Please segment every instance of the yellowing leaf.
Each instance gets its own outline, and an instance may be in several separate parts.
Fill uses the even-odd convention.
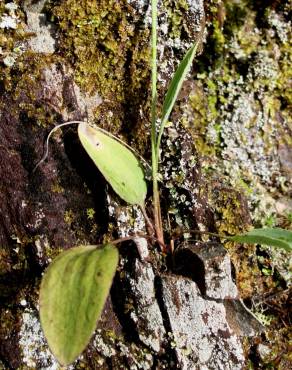
[[[146,196],[147,188],[142,168],[139,162],[132,152],[115,139],[100,131],[91,127],[84,123],[78,125],[78,135],[83,146],[100,171],[115,191],[122,199],[131,204],[143,205]]]
[[[109,244],[99,248],[92,246],[82,246],[73,248],[62,253],[54,260],[48,268],[43,277],[40,290],[40,317],[42,327],[50,348],[52,352],[61,365],[67,365],[72,363],[85,348],[89,341],[95,329],[98,320],[109,292],[118,262],[118,253],[117,248]]]
[[[260,229],[254,229],[244,234],[228,237],[226,239],[244,243],[254,244],[253,243],[271,246],[281,248],[287,251],[292,251],[292,232],[290,231],[279,228],[264,228]]]

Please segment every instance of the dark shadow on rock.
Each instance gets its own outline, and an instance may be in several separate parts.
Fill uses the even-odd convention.
[[[94,217],[96,222],[99,227],[99,231],[101,234],[106,233],[109,219],[106,198],[106,181],[82,146],[77,135],[76,130],[68,129],[64,135],[64,141],[65,151],[72,166],[77,175],[83,180],[90,192],[93,201],[95,213]],[[71,170],[66,173],[68,169],[62,167],[60,162],[60,171],[64,171],[64,177],[72,177]]]
[[[135,261],[138,257],[138,252],[133,243],[129,242],[124,242],[119,249],[120,255],[124,262],[123,271],[116,273],[113,284],[111,290],[111,296],[112,300],[113,308],[118,319],[123,329],[123,333],[127,341],[136,343],[140,342],[137,331],[132,319],[130,317],[130,311],[129,306],[137,303],[132,301],[131,290],[129,284],[129,279],[124,276],[125,272],[131,274],[134,270]]]
[[[174,272],[175,274],[183,276],[189,278],[195,282],[200,290],[203,297],[206,292],[205,273],[205,269],[203,261],[194,253],[189,249],[185,248],[181,248],[175,253],[175,257]]]
[[[168,313],[163,297],[164,295],[163,290],[163,286],[161,277],[158,274],[155,278],[154,282],[155,286],[156,298],[163,320],[163,324],[165,329],[167,333],[172,333],[172,330],[170,322]],[[164,347],[165,352],[157,358],[156,359],[157,363],[159,360],[163,362],[176,364],[177,362],[177,358],[174,350],[171,345],[171,340],[167,340]]]
[[[22,289],[31,286],[35,284],[36,279],[40,278],[42,273],[42,268],[40,265],[38,260],[36,248],[34,244],[30,244],[24,247],[23,263],[22,266],[17,269],[13,269],[8,272],[0,274],[0,308],[10,305],[15,303],[15,299]],[[12,252],[10,256],[11,258],[10,265],[19,262],[16,255],[14,258]]]

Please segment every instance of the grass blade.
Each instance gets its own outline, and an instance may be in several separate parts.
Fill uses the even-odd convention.
[[[169,85],[167,93],[163,104],[161,124],[157,140],[157,145],[156,147],[157,151],[157,155],[159,154],[159,150],[161,139],[165,125],[167,122],[171,113],[183,83],[190,69],[198,47],[198,42],[192,46],[187,52],[183,59],[180,63]]]

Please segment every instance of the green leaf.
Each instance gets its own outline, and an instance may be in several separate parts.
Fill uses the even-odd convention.
[[[281,248],[287,251],[292,251],[292,232],[290,231],[279,228],[262,228],[260,229],[254,229],[244,234],[234,236],[230,237],[226,237],[226,239],[235,241],[243,243],[247,243],[251,244],[253,243],[258,244],[262,244],[275,247]]]
[[[62,253],[53,261],[46,271],[43,277],[40,289],[40,318],[42,327],[50,348],[52,352],[61,365],[67,365],[72,363],[85,348],[89,341],[95,329],[97,321],[100,316],[111,286],[118,262],[118,250],[112,245],[108,244],[100,248],[93,246],[82,246],[73,248]]]
[[[183,59],[180,63],[171,81],[163,104],[161,124],[158,137],[158,150],[159,148],[161,138],[165,125],[168,120],[181,88],[184,81],[191,67],[193,60],[195,56],[198,45],[198,42],[192,46],[187,52]]]
[[[143,205],[146,196],[147,188],[143,170],[139,162],[133,153],[117,140],[102,132],[89,126],[87,123],[81,123],[78,127],[78,135],[83,146],[100,171],[115,191],[122,199],[131,204]]]
[[[167,121],[172,110],[180,90],[185,79],[189,71],[196,53],[198,42],[189,49],[183,59],[180,63],[169,85],[167,93],[163,104],[162,113],[162,121],[165,120]]]

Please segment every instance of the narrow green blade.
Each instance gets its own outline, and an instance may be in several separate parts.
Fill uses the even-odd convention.
[[[190,69],[198,47],[198,42],[192,46],[187,52],[183,59],[180,63],[169,85],[168,89],[163,105],[162,112],[161,125],[159,131],[157,143],[157,150],[159,149],[161,138],[165,125],[167,122],[171,113],[183,83]]]
[[[117,248],[109,244],[99,248],[92,246],[82,246],[71,249],[60,254],[51,264],[46,271],[43,277],[40,289],[40,317],[42,327],[50,348],[52,352],[61,365],[67,365],[72,363],[85,348],[90,340],[102,311],[105,302],[108,295],[117,266],[118,262],[118,253]]]
[[[146,196],[147,188],[143,170],[139,162],[132,152],[119,142],[113,138],[98,130],[91,127],[85,123],[81,123],[78,127],[78,135],[83,146],[100,171],[115,191],[122,199],[131,204],[143,205]]]
[[[196,53],[198,42],[189,49],[183,59],[180,63],[170,83],[164,102],[162,110],[162,121],[166,120],[167,121],[172,110],[183,83],[189,71]]]
[[[260,244],[281,248],[291,252],[292,250],[292,232],[290,231],[279,228],[263,228],[259,229],[254,229],[244,234],[225,238],[226,239],[244,243],[248,243],[253,244],[253,243]]]

